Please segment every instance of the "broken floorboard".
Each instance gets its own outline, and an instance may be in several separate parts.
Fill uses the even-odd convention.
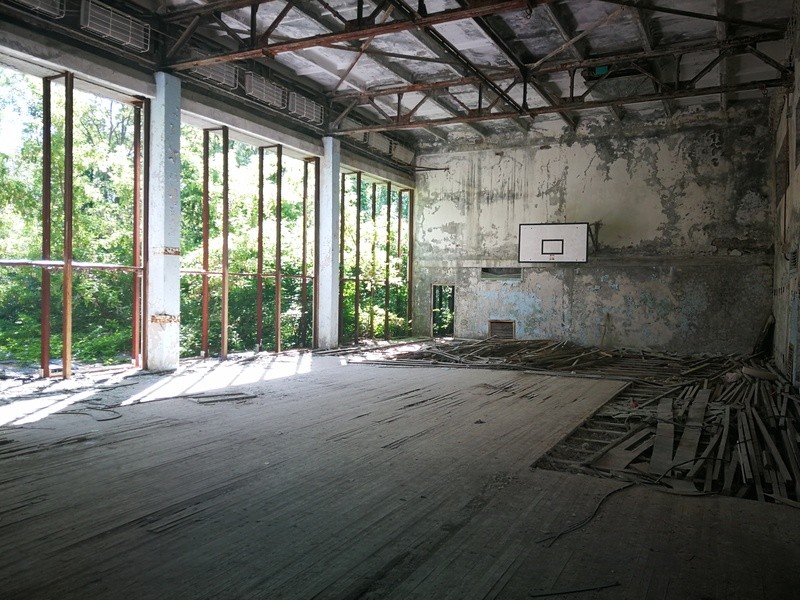
[[[126,388],[124,396],[103,389],[93,401],[119,404],[125,397],[154,398],[223,390],[257,395],[240,403],[198,404],[185,398],[116,408],[123,416],[106,424],[78,414],[50,417],[29,426],[48,429],[5,428],[0,433],[0,490],[3,500],[0,530],[2,598],[226,599],[361,598],[523,598],[539,594],[598,587],[591,598],[784,598],[800,588],[797,541],[800,531],[797,509],[717,497],[681,498],[635,485],[611,496],[620,482],[526,468],[529,463],[617,392],[618,382],[496,372],[437,369],[387,369],[340,366],[337,358],[314,358],[308,374],[271,380],[263,364],[221,365],[216,372],[220,387],[210,389],[199,381],[145,382],[146,388]],[[539,542],[589,516],[606,496],[594,520],[550,544]]]
[[[533,460],[574,429],[626,385],[622,382],[554,377],[503,371],[394,370],[340,365],[337,358],[318,357],[305,375],[259,382],[260,364],[226,378],[224,364],[217,374],[224,387],[204,390],[196,385],[177,395],[172,390],[188,386],[152,385],[151,399],[174,399],[124,406],[125,397],[138,397],[142,390],[126,387],[123,397],[111,398],[112,390],[102,390],[86,402],[113,404],[120,417],[110,422],[97,422],[84,413],[56,414],[29,426],[53,429],[5,428],[0,449],[0,484],[4,512],[0,527],[2,598],[273,598],[348,597],[376,578],[405,578],[438,552],[438,548],[456,533],[491,515],[479,516],[489,501],[518,477]],[[192,400],[218,393],[253,395],[240,402],[200,404]],[[334,364],[334,368],[315,370],[318,363]],[[247,385],[229,385],[243,380],[255,381]]]

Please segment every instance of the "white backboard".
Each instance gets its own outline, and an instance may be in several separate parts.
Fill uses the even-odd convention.
[[[520,224],[519,237],[519,262],[581,263],[587,262],[588,242],[588,223],[547,223],[543,224]]]

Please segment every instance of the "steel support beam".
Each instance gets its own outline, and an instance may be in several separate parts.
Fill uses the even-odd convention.
[[[565,102],[556,107],[551,106],[528,109],[525,113],[533,117],[545,114],[551,114],[563,109],[572,110],[585,110],[613,106],[619,106],[658,101],[665,99],[678,99],[756,90],[763,91],[775,88],[785,88],[790,86],[791,82],[784,79],[773,79],[733,85],[723,87],[717,86],[695,89],[686,89],[684,83],[681,89],[665,93],[654,93],[608,100]],[[484,114],[450,118],[436,119],[398,124],[390,123],[353,128],[334,132],[335,136],[360,132],[401,130],[468,122],[480,122],[514,117],[518,113],[484,113]]]
[[[167,65],[171,69],[184,70],[196,67],[262,57],[266,55],[275,56],[280,53],[291,52],[343,41],[353,41],[369,37],[389,34],[487,15],[524,9],[532,2],[538,4],[548,0],[504,0],[499,2],[481,1],[467,8],[452,9],[439,12],[423,17],[394,21],[378,25],[353,26],[341,31],[334,32],[271,44],[264,44],[245,50],[227,52],[204,58],[178,62]]]

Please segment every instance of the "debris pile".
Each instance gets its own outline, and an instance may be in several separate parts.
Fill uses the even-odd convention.
[[[688,357],[646,350],[614,349],[602,349],[598,347],[585,347],[564,341],[540,340],[509,340],[490,338],[483,340],[435,340],[424,343],[417,349],[393,353],[377,363],[415,366],[460,366],[565,372],[631,379],[655,380],[659,382],[682,381],[687,378],[716,378],[738,365],[740,360],[734,356],[701,355]]]
[[[535,463],[532,467],[580,472],[658,485],[679,494],[715,493],[800,506],[800,397],[771,363],[754,356],[722,355],[683,356],[644,350],[587,348],[566,342],[543,340],[455,340],[431,340],[411,350],[401,349],[384,355],[384,360],[362,362],[408,366],[434,366],[525,370],[536,373],[565,373],[583,376],[624,379],[631,382],[618,396]]]
[[[641,405],[621,402],[619,397],[594,417],[595,421],[605,418],[607,423],[588,432],[579,430],[540,459],[534,466],[596,473],[665,485],[680,493],[716,493],[800,506],[800,452],[798,430],[800,419],[800,397],[772,371],[745,366],[738,371],[732,371],[716,385],[687,384]]]

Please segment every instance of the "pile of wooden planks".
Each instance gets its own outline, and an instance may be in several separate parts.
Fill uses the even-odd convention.
[[[771,370],[748,363],[730,372],[716,383],[702,381],[668,388],[668,392],[640,403],[613,402],[602,413],[629,427],[610,442],[606,441],[589,456],[576,460],[564,460],[565,449],[576,444],[568,438],[534,466],[599,472],[627,479],[665,485],[680,493],[715,493],[795,505],[800,499],[800,397]]]
[[[534,463],[533,467],[586,472],[663,485],[685,494],[717,493],[789,504],[800,504],[800,398],[773,365],[752,356],[724,355],[685,356],[644,350],[587,348],[570,343],[547,340],[432,340],[408,352],[401,348],[379,361],[361,361],[408,366],[435,366],[524,370],[534,372],[563,373],[627,379],[631,385],[575,432]]]
[[[435,340],[424,343],[419,349],[394,353],[384,358],[394,364],[412,366],[461,366],[515,369],[593,374],[609,377],[640,378],[645,380],[672,381],[678,382],[699,377],[717,377],[736,366],[737,358],[733,356],[683,356],[644,350],[614,349],[602,349],[598,347],[585,347],[565,341],[541,340],[509,340],[491,338],[482,340]]]

